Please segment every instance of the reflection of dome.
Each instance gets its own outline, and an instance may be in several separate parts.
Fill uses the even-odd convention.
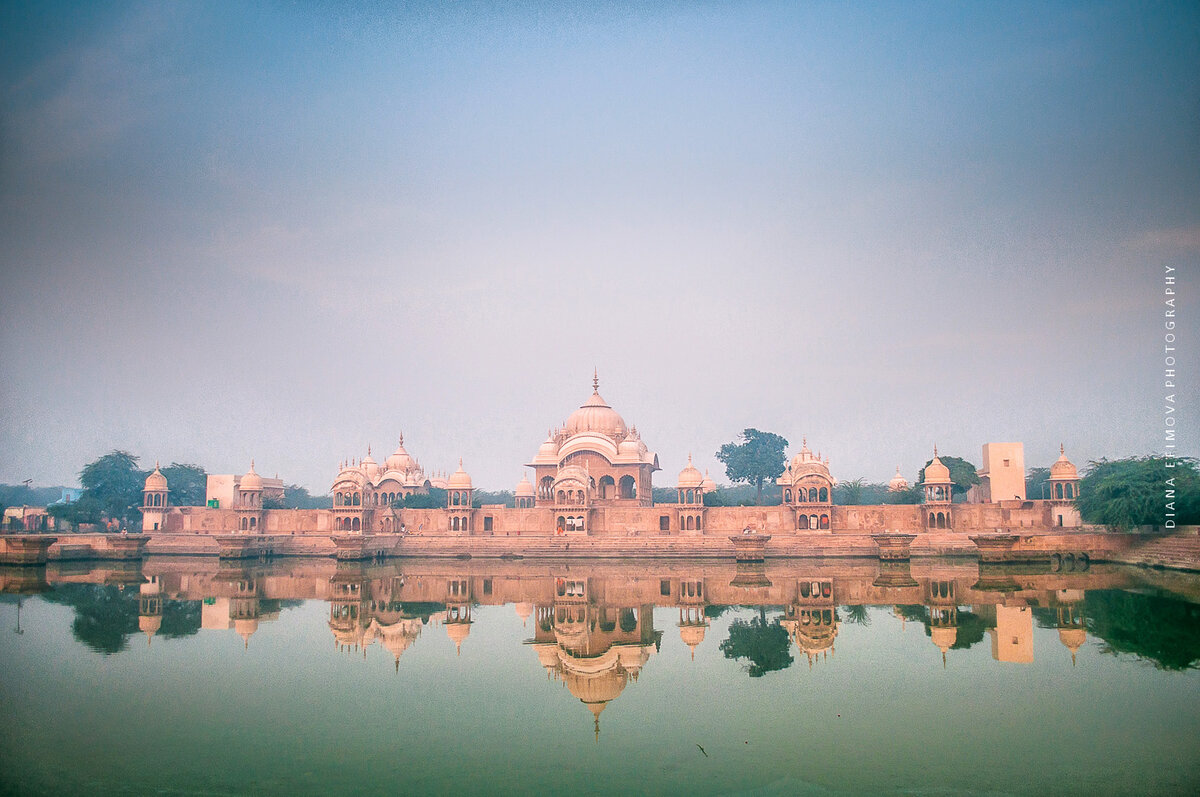
[[[944,653],[950,649],[955,643],[957,638],[957,628],[952,626],[939,626],[930,629],[931,638],[934,644]]]
[[[678,489],[685,489],[701,487],[704,480],[703,476],[698,469],[694,467],[690,453],[688,463],[678,476]]]
[[[239,489],[244,491],[253,490],[263,490],[263,479],[255,472],[253,459],[250,468],[247,472],[241,479],[239,483]]]
[[[924,484],[952,484],[948,467],[943,464],[937,454],[936,446],[934,452],[934,456],[930,464],[925,467]]]
[[[598,380],[594,380],[594,392],[585,403],[568,417],[565,428],[568,435],[573,435],[589,432],[595,432],[613,439],[623,438],[629,432],[622,417],[598,394]]]
[[[237,634],[243,638],[246,647],[248,648],[248,640],[258,628],[259,622],[257,618],[245,618],[234,621],[234,629]]]
[[[162,619],[162,615],[141,615],[138,619],[139,630],[147,635],[147,640],[148,646],[153,635],[158,632],[161,627]]]
[[[468,474],[464,471],[460,457],[458,469],[448,478],[446,489],[471,489],[472,483]]]
[[[534,489],[532,483],[528,480],[527,476],[523,476],[522,480],[517,485],[515,491],[515,497],[534,497]]]
[[[1066,458],[1064,447],[1060,443],[1060,456],[1057,461],[1052,464],[1050,470],[1050,478],[1057,480],[1073,480],[1079,478],[1077,470],[1073,463]]]
[[[455,622],[446,624],[447,635],[456,646],[456,651],[460,656],[462,643],[466,640],[470,632],[470,622]]]
[[[533,612],[534,607],[532,603],[524,602],[515,604],[514,609],[517,615],[522,621],[524,625]]]
[[[896,473],[888,483],[888,490],[895,492],[902,491],[908,489],[909,485],[906,479],[901,475],[899,466],[897,466]]]
[[[1086,640],[1086,632],[1084,628],[1080,627],[1072,627],[1068,628],[1060,628],[1058,633],[1061,643],[1071,651],[1072,663],[1074,665],[1076,657],[1076,653]]]
[[[691,656],[694,661],[695,649],[704,639],[706,634],[706,627],[703,625],[683,625],[680,630],[680,636],[685,645],[687,645],[691,651]]]
[[[144,490],[149,491],[166,491],[168,488],[166,477],[160,471],[157,461],[156,466],[153,472],[148,475],[145,481]]]

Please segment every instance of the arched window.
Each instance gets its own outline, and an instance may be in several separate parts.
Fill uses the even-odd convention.
[[[359,518],[355,517],[352,522],[352,530],[357,531],[361,530],[361,524]]]
[[[820,517],[820,529],[825,530],[829,529],[830,526],[829,517],[828,515],[822,514]]]
[[[787,504],[792,502],[792,493],[790,489],[784,490],[784,500]]]
[[[247,518],[243,517],[241,519],[240,528],[245,531],[248,527]]]
[[[566,493],[562,490],[557,491],[557,503],[561,504],[566,503]]]
[[[616,493],[615,482],[612,476],[606,475],[599,480],[599,497],[602,499],[609,499],[614,497]]]
[[[1074,492],[1074,485],[1069,482],[1066,486],[1066,498],[1070,499],[1075,497]]]
[[[255,529],[257,526],[257,519],[252,517],[252,518],[248,519],[250,520],[249,525],[250,529]]]
[[[354,506],[361,506],[361,495],[358,493],[354,493],[353,500]]]
[[[815,503],[819,501],[818,496],[819,494],[817,488],[809,488],[809,501]]]
[[[556,528],[561,529],[565,529],[565,518],[562,516],[558,516],[556,523]]]
[[[621,498],[628,499],[636,498],[636,482],[632,476],[626,475],[621,478],[619,484],[619,494]]]
[[[828,501],[828,488],[822,487],[819,491],[819,501],[823,503]]]
[[[936,527],[936,521],[934,513],[930,513],[928,520],[928,528],[932,528]]]
[[[798,515],[798,528],[802,530],[809,530],[809,520],[807,515]]]
[[[1063,483],[1057,483],[1054,488],[1055,490],[1055,497],[1058,499],[1063,499],[1064,496],[1063,491]]]
[[[696,529],[701,531],[702,527],[702,516],[697,516],[696,521]]]

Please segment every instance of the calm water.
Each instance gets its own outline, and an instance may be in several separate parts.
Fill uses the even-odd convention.
[[[1025,794],[1196,793],[1200,773],[1200,577],[1096,566],[1081,574],[983,568],[971,562],[927,562],[885,568],[873,561],[771,564],[757,568],[707,563],[614,564],[427,561],[365,566],[310,561],[227,567],[211,560],[149,560],[140,568],[4,570],[0,619],[0,785],[16,792],[218,794],[414,793],[729,794],[932,793]]]

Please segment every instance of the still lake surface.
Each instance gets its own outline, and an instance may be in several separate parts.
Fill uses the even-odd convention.
[[[1076,572],[982,566],[975,562],[916,560],[910,566],[855,559],[739,565],[712,562],[558,563],[415,560],[370,564],[299,560],[229,564],[209,559],[150,559],[139,565],[65,565],[0,572],[0,791],[24,793],[304,794],[345,793],[528,794],[1195,794],[1200,782],[1200,576],[1098,565]]]

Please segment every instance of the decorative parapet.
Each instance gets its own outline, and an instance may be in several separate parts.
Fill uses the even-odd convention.
[[[878,556],[881,561],[906,561],[910,559],[910,546],[917,536],[914,534],[887,533],[871,535],[872,539],[878,547]]]
[[[754,532],[744,533],[729,536],[734,547],[735,559],[739,562],[756,562],[765,560],[765,548],[772,536],[768,534],[759,534]]]

